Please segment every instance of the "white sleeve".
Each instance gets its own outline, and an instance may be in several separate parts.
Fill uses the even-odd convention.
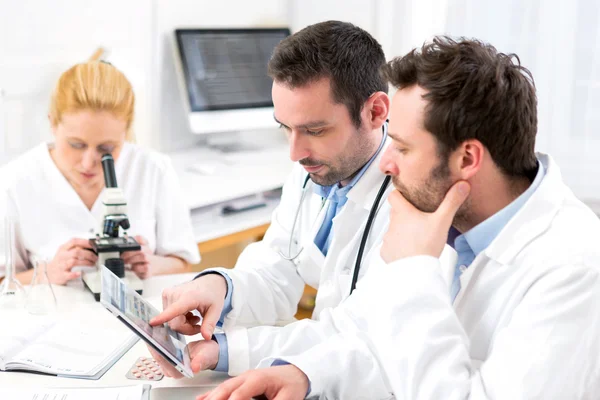
[[[190,210],[183,200],[183,196],[177,175],[169,160],[166,156],[164,172],[160,177],[161,181],[158,185],[156,218],[157,222],[156,231],[156,247],[155,254],[163,256],[176,256],[181,258],[192,264],[196,264],[200,262],[200,257],[196,241],[194,237],[190,215]]]
[[[353,320],[352,314],[346,311],[346,307],[352,307],[356,291],[337,307],[326,308],[320,312],[318,320],[306,319],[294,322],[282,327],[269,327],[261,326],[250,328],[240,327],[225,327],[227,338],[227,345],[230,375],[237,375],[258,365],[262,359],[276,355],[280,358],[300,354],[340,333],[355,333],[362,335],[360,331],[360,324]],[[380,246],[374,246],[365,258],[369,263],[369,270],[385,265],[379,254]],[[356,355],[360,358],[368,353],[363,351],[363,355]],[[339,365],[344,365],[343,359]]]
[[[300,299],[304,289],[305,283],[302,277],[298,274],[296,265],[291,261],[286,260],[280,256],[277,249],[284,249],[288,244],[293,218],[299,204],[302,187],[301,177],[297,170],[292,173],[284,187],[280,203],[273,214],[271,223],[263,239],[246,247],[239,257],[234,269],[219,268],[218,271],[227,274],[233,281],[232,309],[225,318],[223,328],[227,329],[236,325],[248,326],[265,325],[272,325],[293,320]]]
[[[367,368],[378,367],[383,371],[382,381],[390,387],[396,399],[540,399],[585,399],[597,392],[599,368],[600,300],[600,277],[597,270],[576,265],[556,269],[534,283],[515,310],[509,324],[496,334],[492,351],[483,363],[470,359],[468,338],[451,304],[446,285],[440,273],[439,261],[431,257],[420,256],[399,261],[369,272],[344,307],[365,335],[347,338],[349,334],[332,338],[299,356],[281,358],[296,365],[306,373],[311,383],[314,395],[336,398],[350,396],[366,371],[357,366],[337,375],[328,369],[343,368],[343,360],[366,363]],[[374,382],[362,380],[361,385],[373,387]]]
[[[383,376],[373,352],[366,344],[366,334],[360,331],[360,323],[345,309],[351,302],[354,294],[337,307],[324,309],[319,316],[319,320],[305,319],[289,324],[284,327],[256,327],[248,329],[238,327],[226,331],[228,345],[229,375],[237,375],[250,368],[270,366],[275,359],[281,359],[296,365],[307,374],[313,386],[313,392],[321,393],[320,384],[337,385],[339,389],[328,388],[328,398],[390,398],[390,388],[383,380]],[[338,383],[336,379],[342,375],[355,377],[354,373],[361,374],[359,379],[355,379],[351,382]],[[247,348],[249,343],[249,351],[243,352],[244,343]]]

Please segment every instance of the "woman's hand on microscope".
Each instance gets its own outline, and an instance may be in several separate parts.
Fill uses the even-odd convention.
[[[92,250],[88,239],[77,238],[73,238],[66,243],[59,247],[53,259],[48,263],[47,270],[48,278],[51,283],[56,284],[64,285],[70,280],[77,278],[81,275],[81,271],[71,271],[75,266],[94,266],[97,261],[97,256]]]
[[[135,251],[130,251],[122,253],[121,256],[125,264],[130,264],[133,272],[141,279],[145,279],[151,276],[151,263],[150,263],[152,252],[148,245],[148,241],[143,237],[138,235],[139,236],[135,236],[136,241],[141,245],[141,250]]]

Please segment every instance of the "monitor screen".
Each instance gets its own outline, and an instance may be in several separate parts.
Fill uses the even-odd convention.
[[[267,65],[275,46],[290,33],[288,29],[281,28],[273,29],[176,29],[176,36],[191,112],[268,107],[273,107],[271,95],[272,80],[267,76]]]

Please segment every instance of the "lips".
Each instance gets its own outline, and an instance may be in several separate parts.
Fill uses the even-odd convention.
[[[93,178],[96,174],[92,173],[88,173],[80,172],[80,173],[84,178],[89,179]]]
[[[324,165],[319,165],[315,166],[303,166],[305,170],[309,173],[315,173],[319,171],[323,166]]]

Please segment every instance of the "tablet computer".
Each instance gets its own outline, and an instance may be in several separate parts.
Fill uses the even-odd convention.
[[[105,307],[149,345],[170,362],[186,377],[193,377],[188,350],[184,336],[173,330],[166,324],[153,327],[147,322],[160,313],[155,308],[132,289],[107,268],[103,266],[101,270],[102,288],[100,298],[101,304]]]

